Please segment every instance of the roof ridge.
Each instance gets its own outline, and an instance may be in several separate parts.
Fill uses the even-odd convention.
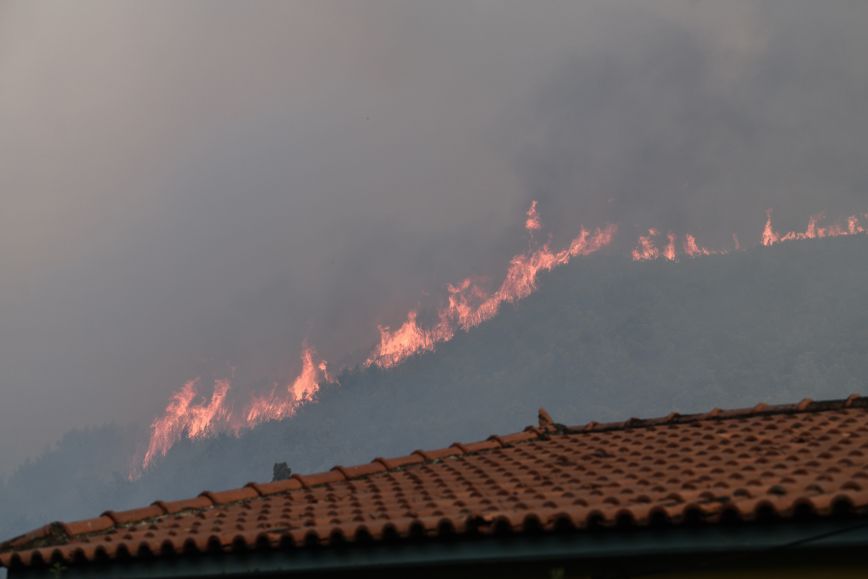
[[[583,425],[567,426],[554,422],[544,409],[539,409],[539,426],[529,426],[519,432],[505,435],[492,435],[484,440],[468,443],[456,442],[447,447],[427,451],[415,450],[409,454],[392,458],[378,457],[367,463],[347,467],[336,465],[327,471],[302,475],[295,474],[288,479],[263,483],[250,482],[241,487],[220,491],[204,491],[196,497],[171,501],[155,500],[150,506],[121,511],[106,511],[97,517],[71,522],[54,522],[0,543],[0,552],[57,545],[76,537],[84,537],[106,533],[121,527],[186,511],[200,511],[214,507],[233,504],[260,497],[286,493],[338,482],[360,480],[372,475],[395,471],[417,464],[435,463],[448,458],[473,454],[551,437],[615,431],[658,426],[680,425],[712,420],[724,420],[788,414],[809,413],[854,408],[868,408],[868,398],[854,393],[845,399],[817,401],[807,398],[795,404],[771,405],[760,403],[750,408],[727,410],[715,408],[705,413],[683,415],[673,412],[664,417],[644,419],[631,418],[624,421],[604,423],[590,422]]]
[[[663,417],[642,419],[638,418],[632,418],[622,421],[603,423],[592,421],[582,425],[561,427],[566,434],[577,434],[593,432],[604,432],[653,426],[686,424],[704,421],[714,421],[776,415],[828,411],[852,408],[868,408],[868,397],[863,397],[858,394],[854,393],[844,399],[837,399],[818,401],[806,398],[795,404],[787,404],[771,405],[764,403],[759,403],[752,407],[739,409],[723,410],[716,408],[704,413],[684,414],[673,412]]]

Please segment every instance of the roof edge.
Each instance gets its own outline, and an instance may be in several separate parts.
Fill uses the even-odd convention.
[[[769,523],[758,527],[696,528],[669,528],[641,535],[568,533],[547,534],[526,542],[520,536],[486,537],[470,541],[444,541],[422,544],[412,542],[343,547],[339,550],[310,552],[302,549],[288,549],[236,552],[215,553],[208,557],[175,557],[141,560],[103,562],[99,565],[72,566],[63,570],[63,578],[82,579],[160,577],[212,577],[218,575],[244,576],[254,573],[298,573],[380,569],[410,568],[425,565],[457,565],[546,561],[583,560],[591,564],[620,559],[657,558],[699,553],[707,555],[740,553],[744,555],[759,553],[781,553],[796,546],[802,552],[865,546],[868,542],[868,522],[843,519]],[[44,566],[16,569],[22,576],[31,579],[50,579],[56,576],[54,568]],[[792,550],[785,556],[793,557]]]
[[[590,422],[583,425],[567,426],[554,422],[548,412],[540,408],[538,426],[528,426],[522,431],[505,435],[492,435],[484,440],[468,443],[454,443],[447,447],[428,451],[416,450],[407,455],[386,459],[378,457],[368,463],[347,467],[337,465],[324,472],[293,476],[289,479],[267,483],[248,483],[243,487],[216,492],[204,491],[194,498],[174,501],[154,501],[150,506],[121,511],[107,511],[96,517],[67,523],[55,522],[0,543],[0,566],[8,565],[10,553],[59,545],[76,538],[100,535],[124,526],[135,524],[184,511],[202,511],[218,506],[242,502],[262,496],[268,496],[340,482],[363,479],[376,474],[401,470],[412,465],[432,463],[556,436],[570,436],[633,429],[788,414],[809,413],[857,408],[868,408],[868,398],[854,393],[845,399],[817,401],[807,398],[795,404],[770,405],[761,403],[749,408],[726,410],[715,408],[705,413],[682,415],[674,412],[664,417],[647,419],[631,418],[624,421],[605,423]]]

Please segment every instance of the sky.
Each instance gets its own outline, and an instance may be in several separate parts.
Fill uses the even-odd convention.
[[[756,243],[769,207],[783,228],[803,227],[808,215],[824,210],[831,216],[868,211],[868,38],[868,2],[854,1],[549,0],[331,1],[86,0],[66,2],[0,0],[0,475],[40,452],[69,429],[107,423],[148,423],[180,384],[195,376],[232,376],[242,384],[269,383],[298,371],[298,352],[306,341],[336,365],[357,363],[375,345],[378,324],[397,325],[408,310],[468,274],[500,276],[509,256],[527,246],[521,218],[533,198],[554,241],[574,236],[580,224],[619,223],[623,249],[646,227],[692,231],[710,245],[727,243],[732,233]]]

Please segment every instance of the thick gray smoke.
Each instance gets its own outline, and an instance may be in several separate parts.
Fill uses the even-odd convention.
[[[868,33],[868,4],[861,2],[542,1],[200,2],[88,0],[72,3],[0,0],[0,474],[76,426],[149,421],[181,383],[194,375],[234,375],[239,384],[264,383],[295,373],[303,339],[337,363],[357,361],[376,340],[376,323],[398,323],[406,310],[452,281],[473,273],[500,275],[506,258],[525,245],[520,219],[531,198],[539,198],[542,217],[557,240],[575,234],[579,224],[620,223],[624,248],[638,230],[651,226],[693,231],[710,244],[724,243],[735,230],[745,242],[758,240],[766,207],[774,207],[783,228],[803,226],[807,215],[825,209],[831,216],[868,209]]]

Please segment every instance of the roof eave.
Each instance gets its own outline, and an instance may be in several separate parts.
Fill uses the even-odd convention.
[[[677,528],[655,531],[644,529],[545,535],[532,537],[522,536],[441,542],[413,542],[364,546],[352,545],[341,548],[322,548],[174,557],[75,566],[62,570],[64,579],[145,578],[243,576],[267,573],[281,573],[317,571],[345,571],[366,569],[515,562],[619,559],[639,557],[728,553],[761,554],[796,548],[818,550],[868,546],[868,520],[793,522],[727,527]],[[22,568],[10,570],[9,579],[56,578],[56,571],[49,568]]]

